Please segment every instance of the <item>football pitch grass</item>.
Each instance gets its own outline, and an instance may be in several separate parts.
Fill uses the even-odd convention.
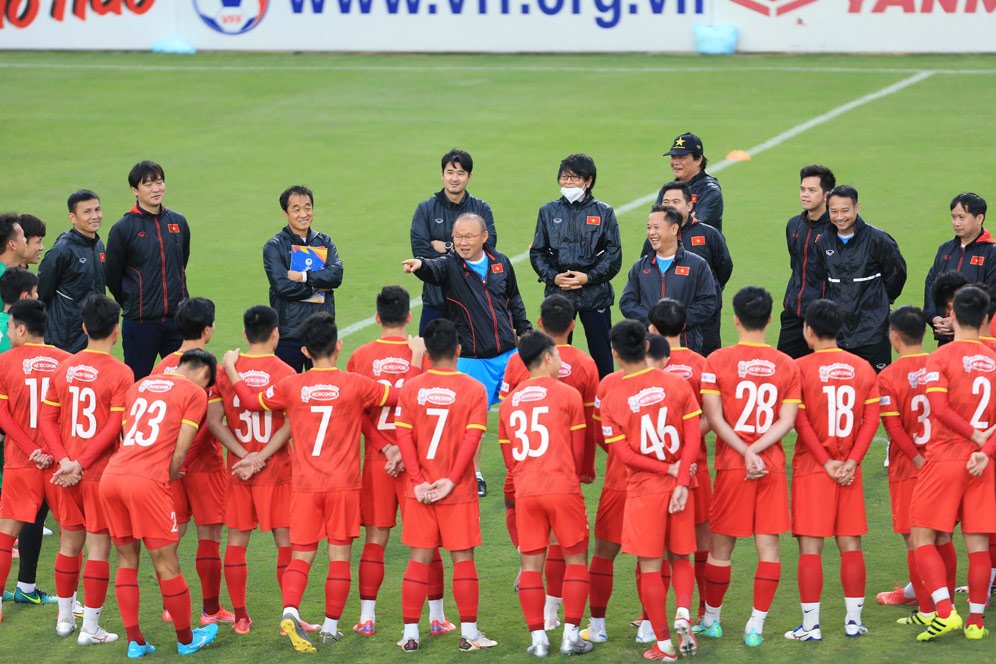
[[[594,194],[617,208],[623,241],[623,269],[616,281],[617,298],[641,246],[648,198],[671,173],[661,152],[684,130],[699,134],[725,195],[724,227],[735,265],[725,302],[744,284],[765,285],[777,303],[769,343],[777,339],[777,316],[788,272],[783,223],[798,210],[798,169],[819,161],[860,190],[863,218],[895,236],[909,265],[909,280],[897,304],[922,304],[923,280],[938,244],[950,238],[947,203],[955,193],[970,190],[994,199],[996,57],[741,57],[717,59],[651,56],[392,56],[207,54],[187,57],[140,54],[1,53],[0,57],[1,209],[36,213],[49,224],[48,246],[66,223],[64,202],[68,193],[85,186],[102,194],[106,231],[132,203],[125,176],[136,160],[151,158],[165,165],[168,206],[188,216],[194,241],[188,273],[191,294],[213,298],[219,315],[213,353],[241,345],[241,311],[268,298],[260,248],[283,224],[276,196],[289,184],[305,183],[316,191],[315,228],[333,236],[345,265],[344,285],[336,294],[339,327],[347,332],[343,357],[377,332],[366,326],[378,287],[399,282],[417,295],[421,285],[399,267],[409,253],[408,229],[415,204],[439,189],[438,157],[453,145],[471,151],[476,165],[469,191],[493,204],[501,252],[520,257],[516,273],[532,320],[543,293],[525,259],[539,206],[557,196],[558,161],[573,151],[592,154],[600,171]],[[992,640],[969,644],[957,633],[936,644],[915,644],[915,630],[893,623],[905,610],[875,604],[874,594],[905,580],[905,549],[891,528],[882,432],[865,461],[864,476],[870,532],[863,542],[868,573],[864,639],[845,639],[836,547],[829,541],[824,552],[823,643],[789,643],[781,635],[799,623],[795,542],[782,537],[783,577],[758,651],[744,648],[739,635],[750,612],[755,555],[750,540],[739,543],[723,615],[724,639],[701,642],[699,660],[926,661],[928,657],[973,658],[992,651]],[[479,625],[500,646],[468,656],[457,651],[458,635],[423,639],[423,650],[412,659],[522,661],[529,638],[512,585],[518,562],[505,530],[501,486],[504,470],[495,443],[494,413],[483,457],[491,494],[480,503],[484,545],[476,554],[481,586]],[[272,538],[256,533],[250,546],[249,610],[255,621],[250,637],[238,637],[225,627],[209,650],[197,657],[212,661],[288,660],[296,656],[276,632],[280,608]],[[396,530],[387,551],[387,573],[378,604],[378,635],[368,640],[349,631],[359,614],[355,578],[362,538],[354,545],[353,592],[340,624],[346,639],[316,655],[359,662],[399,659],[401,577],[408,556]],[[83,662],[124,658],[125,643],[84,649],[54,635],[55,607],[32,608],[7,604],[0,629],[0,661]],[[609,640],[586,658],[595,661],[639,660],[642,650],[627,623],[638,613],[630,556],[619,556],[608,620]],[[159,622],[160,595],[147,557],[142,567],[142,625],[160,660],[175,657],[173,629]],[[321,622],[325,565],[320,555],[301,609],[304,619]],[[196,608],[201,596],[194,567],[195,537],[189,533],[180,550]],[[38,583],[51,593],[55,540],[44,543]],[[124,637],[111,586],[102,623]],[[602,480],[584,489],[592,521]],[[750,162],[722,163],[734,148],[752,151]],[[724,310],[724,340],[734,341],[731,306]],[[447,583],[448,617],[458,620]],[[960,558],[959,583],[964,583],[966,562]]]

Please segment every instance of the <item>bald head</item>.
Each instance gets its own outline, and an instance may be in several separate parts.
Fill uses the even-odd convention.
[[[481,216],[473,213],[463,213],[454,222],[452,234],[454,249],[462,259],[475,261],[479,260],[483,254],[483,247],[489,236],[486,223]]]

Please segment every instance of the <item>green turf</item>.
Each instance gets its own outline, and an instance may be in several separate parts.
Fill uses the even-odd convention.
[[[676,134],[690,129],[703,137],[709,158],[716,164],[731,150],[753,147],[823,113],[929,69],[941,73],[827,122],[720,173],[726,200],[724,227],[736,265],[726,298],[745,283],[767,286],[780,303],[787,274],[783,222],[798,210],[797,172],[804,163],[824,162],[861,191],[864,218],[896,236],[909,264],[910,277],[900,303],[921,303],[923,279],[937,245],[949,238],[947,201],[961,190],[989,193],[996,164],[990,109],[996,106],[996,59],[989,57],[738,57],[730,59],[648,56],[388,56],[206,54],[202,55],[0,53],[1,208],[34,212],[50,223],[50,242],[65,222],[64,197],[80,186],[102,193],[106,230],[132,202],[126,172],[138,159],[156,158],[168,171],[167,205],[187,214],[194,236],[189,281],[192,293],[213,298],[219,307],[215,353],[240,343],[240,312],[267,299],[260,245],[283,225],[276,197],[289,184],[306,183],[316,191],[316,228],[333,235],[345,264],[345,284],[336,297],[341,325],[369,317],[377,286],[399,282],[418,292],[418,281],[401,273],[399,262],[408,256],[408,228],[415,205],[439,188],[437,158],[453,145],[471,150],[477,165],[470,190],[494,206],[501,250],[513,256],[527,250],[539,205],[557,196],[556,169],[561,157],[578,150],[592,154],[600,169],[596,195],[618,208],[654,191],[670,173],[660,153]],[[748,541],[738,547],[724,618],[728,637],[702,645],[700,659],[743,658],[780,662],[806,657],[820,661],[975,656],[990,644],[967,644],[958,635],[939,645],[915,645],[912,631],[892,624],[902,611],[875,606],[874,594],[905,578],[905,554],[890,525],[882,444],[870,452],[864,475],[869,508],[867,639],[844,639],[836,557],[830,544],[825,559],[824,643],[793,645],[780,637],[799,622],[794,543],[785,537],[783,581],[767,623],[768,642],[756,653],[740,645],[739,632],[749,613],[754,554]],[[427,639],[419,660],[444,661],[461,657],[520,660],[529,639],[511,585],[517,562],[505,532],[500,495],[482,502],[481,627],[501,643],[495,651],[465,657],[456,652],[456,638]],[[251,548],[250,610],[256,619],[254,635],[241,639],[224,630],[210,653],[211,660],[291,659],[289,647],[274,634],[280,598],[273,574],[274,548],[268,536],[257,535]],[[7,606],[0,632],[0,661],[29,654],[40,661],[99,660],[123,656],[123,646],[85,650],[53,636],[54,610]],[[406,554],[394,535],[379,612],[381,634],[369,641],[349,633],[333,653],[358,662],[400,657],[393,644],[400,634],[400,578]],[[591,660],[640,658],[627,622],[638,610],[631,582],[632,560],[622,556],[609,618],[611,642],[598,647]],[[157,622],[158,594],[146,565],[143,576],[143,623],[162,660],[173,657],[171,629]],[[645,205],[620,216],[624,250],[622,281],[642,242]],[[542,292],[526,262],[519,264],[519,278],[529,313],[534,316]],[[321,614],[324,571],[319,565],[301,611],[308,619]],[[489,447],[484,466],[495,492],[503,475],[499,455]],[[182,548],[186,574],[198,603],[192,536]],[[45,542],[40,581],[50,592],[54,542]],[[346,352],[375,335],[370,327],[346,338]],[[355,585],[342,625],[348,630],[358,613]],[[121,631],[111,589],[104,623]],[[598,484],[586,491],[593,517]]]

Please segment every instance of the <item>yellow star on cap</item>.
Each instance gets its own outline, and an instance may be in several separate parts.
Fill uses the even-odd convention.
[[[684,139],[679,137],[675,142],[674,147],[684,147]]]

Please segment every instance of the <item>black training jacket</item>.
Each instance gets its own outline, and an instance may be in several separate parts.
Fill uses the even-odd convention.
[[[489,250],[496,249],[498,237],[491,207],[486,201],[472,196],[467,191],[461,203],[454,204],[447,197],[444,190],[440,190],[430,198],[420,203],[414,212],[410,232],[411,247],[413,257],[423,259],[441,257],[448,252],[437,252],[430,243],[435,240],[451,243],[453,223],[462,213],[473,213],[479,215],[485,220],[489,236],[485,246]],[[445,309],[445,301],[439,288],[427,283],[423,287],[422,299],[424,304],[439,309]]]
[[[94,293],[104,294],[106,283],[105,247],[99,237],[89,238],[73,228],[59,236],[53,245],[45,254],[40,264],[38,274],[38,297],[46,306],[48,317],[45,338],[45,342],[71,353],[79,352],[87,346],[87,338],[82,329],[82,304],[86,297]]]
[[[805,307],[808,303],[820,297],[822,292],[822,284],[813,284],[807,281],[807,267],[813,255],[817,241],[823,235],[835,232],[829,220],[829,213],[825,212],[817,221],[811,221],[804,209],[800,214],[789,219],[786,226],[786,239],[790,262],[791,274],[787,285],[783,302],[783,309],[791,312],[798,318],[803,318]]]
[[[854,229],[854,236],[845,246],[834,229],[823,235],[816,244],[816,250],[808,266],[808,281],[821,287],[820,297],[829,299],[838,304],[845,313],[845,322],[838,340],[840,347],[851,349],[887,340],[890,305],[900,296],[907,277],[906,263],[895,240],[887,233],[866,223],[859,216]]]
[[[721,187],[717,179],[703,171],[701,171],[687,183],[692,194],[693,214],[697,221],[708,224],[722,232],[722,224],[724,207]],[[664,185],[657,194],[656,203],[660,205],[664,192]]]
[[[534,239],[530,249],[531,263],[541,282],[545,283],[545,296],[560,294],[572,300],[577,311],[599,310],[611,307],[615,300],[610,280],[621,270],[622,258],[619,229],[613,208],[589,195],[580,201],[571,204],[563,197],[542,206],[539,211]],[[590,280],[579,290],[565,291],[554,283],[555,275],[569,270],[585,273]]]
[[[440,287],[446,302],[448,317],[457,328],[460,338],[462,356],[479,359],[494,357],[515,348],[519,337],[532,329],[518,288],[514,269],[508,257],[496,251],[485,250],[489,263],[485,282],[480,278],[459,255],[453,253],[436,259],[422,259],[422,265],[414,274],[423,281]]]
[[[679,243],[673,262],[666,272],[661,272],[654,255],[642,256],[630,269],[626,286],[620,299],[620,310],[625,317],[648,324],[648,314],[651,307],[665,297],[681,301],[686,307],[686,329],[682,337],[683,344],[697,352],[701,352],[703,341],[701,326],[712,318],[719,306],[718,290],[711,270],[704,259],[688,251]]]
[[[328,235],[309,229],[306,239],[302,239],[286,226],[263,246],[263,264],[269,284],[269,303],[278,312],[280,337],[284,339],[298,339],[298,327],[309,315],[320,312],[327,312],[335,316],[334,289],[341,285],[343,276],[343,266],[334,244]],[[291,249],[293,245],[327,248],[325,268],[307,272],[307,283],[290,280],[287,276],[291,260]],[[324,295],[324,302],[310,302],[304,301],[321,291]]]
[[[732,275],[733,267],[733,262],[724,236],[712,226],[693,219],[679,228],[678,239],[686,250],[703,258],[709,265],[718,286],[721,292]],[[646,256],[654,253],[649,240],[645,240],[641,256]],[[718,306],[722,307],[721,297]]]
[[[932,266],[926,277],[924,295],[924,313],[929,323],[935,316],[944,316],[944,313],[934,301],[932,291],[934,282],[939,274],[949,271],[956,271],[965,276],[969,283],[985,283],[996,291],[996,241],[987,230],[983,229],[982,233],[973,241],[964,247],[961,246],[961,240],[957,237],[939,246]]]
[[[108,236],[106,258],[106,273],[107,287],[121,306],[124,319],[142,321],[164,321],[172,318],[180,301],[188,297],[184,271],[190,255],[190,230],[186,219],[181,214],[163,207],[158,215],[143,210],[136,203],[111,229]]]

